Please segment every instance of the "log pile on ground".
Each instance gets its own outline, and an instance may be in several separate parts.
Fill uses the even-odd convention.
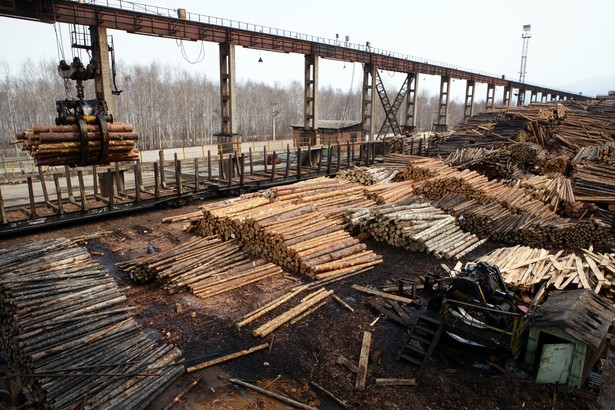
[[[572,160],[573,165],[583,163],[593,163],[607,165],[615,165],[615,142],[610,141],[600,145],[594,145],[581,147]]]
[[[356,182],[362,185],[366,185],[366,186],[392,181],[398,173],[395,169],[387,168],[383,168],[363,167],[359,166],[343,170],[338,172],[336,178],[343,179],[352,182]]]
[[[462,231],[455,223],[455,218],[425,202],[419,202],[407,205],[389,204],[347,213],[347,219],[353,229],[370,233],[374,239],[383,242],[412,251],[432,253],[438,258],[460,258],[475,249],[486,241],[473,234]]]
[[[365,188],[364,192],[367,198],[373,200],[376,204],[380,205],[394,203],[403,204],[417,202],[417,196],[412,187],[413,181],[403,181],[405,182],[384,183],[373,185]]]
[[[601,203],[610,204],[615,204],[615,166],[596,164],[576,164],[572,180],[574,193],[578,201]]]
[[[579,217],[589,208],[585,207],[583,203],[576,201],[571,180],[559,173],[548,175],[533,175],[515,182],[512,186],[518,186],[524,189],[536,199],[548,205],[550,209],[559,214],[569,215]]]
[[[407,168],[398,174],[419,179],[413,184],[414,192],[433,200],[441,199],[451,192],[462,195],[464,201],[475,200],[477,204],[486,206],[470,211],[475,214],[479,211],[487,212],[487,218],[477,218],[493,223],[490,227],[492,239],[501,240],[506,243],[521,244],[537,247],[567,246],[574,247],[587,247],[591,245],[613,246],[614,242],[613,237],[610,233],[610,226],[594,218],[588,218],[577,221],[573,221],[559,217],[548,205],[534,198],[521,187],[509,186],[494,180],[490,181],[484,176],[469,170],[460,171],[447,166],[440,160],[397,155],[396,160],[404,158],[409,162]],[[496,203],[509,210],[509,215],[495,207],[491,207],[491,203]],[[441,204],[444,209],[451,209],[450,205]],[[488,228],[472,231],[479,234]]]
[[[251,258],[249,254],[241,249],[237,240],[224,242],[216,236],[202,238],[196,237],[165,252],[139,258],[132,261],[118,263],[117,266],[136,280],[142,282],[155,278],[162,287],[173,293],[187,290],[199,297],[206,298],[218,295],[284,273],[280,267],[264,260]]]
[[[479,258],[476,262],[483,261],[490,262],[498,266],[508,286],[522,290],[529,290],[535,292],[544,285],[546,289],[553,288],[559,290],[569,288],[587,288],[609,299],[611,303],[615,303],[615,254],[595,252],[591,249],[583,249],[578,252],[565,255],[562,250],[554,254],[544,249],[516,246],[507,248],[499,248]]]
[[[220,235],[225,239],[237,238],[248,252],[278,264],[292,271],[320,279],[329,278],[350,273],[371,267],[382,262],[382,258],[371,251],[345,231],[337,220],[333,219],[316,210],[314,203],[303,204],[284,201],[270,203],[267,199],[264,204],[261,198],[248,198],[220,204],[203,209],[204,218],[192,224],[192,229],[203,236]]]
[[[127,409],[144,408],[185,370],[178,362],[181,353],[175,346],[153,342],[130,315],[125,297],[104,267],[92,259],[86,250],[64,238],[32,242],[26,245],[0,251],[0,269],[3,273],[0,279],[0,313],[2,330],[0,338],[3,350],[9,357],[13,365],[36,394],[39,408],[118,408]]]
[[[430,155],[445,157],[462,148],[500,148],[511,143],[528,142],[537,144],[551,151],[565,149],[571,154],[557,158],[558,163],[570,158],[574,152],[586,146],[597,145],[615,141],[615,104],[603,101],[599,102],[558,101],[546,103],[534,103],[524,107],[499,107],[494,110],[474,116],[457,126],[450,137],[431,150]],[[564,172],[559,164],[544,164],[544,172]],[[544,158],[553,158],[557,156],[550,154]]]
[[[21,144],[22,150],[27,151],[32,157],[37,165],[41,166],[46,165],[50,166],[59,165],[93,165],[101,163],[101,158],[106,162],[131,161],[140,159],[136,146],[139,134],[133,131],[132,125],[117,122],[108,124],[108,155],[103,158],[103,146],[99,125],[87,125],[85,128],[87,132],[87,161],[83,164],[82,157],[82,138],[77,125],[36,126],[16,135],[16,143]]]

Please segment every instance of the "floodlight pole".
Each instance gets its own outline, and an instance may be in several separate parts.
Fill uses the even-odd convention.
[[[522,51],[520,73],[519,82],[524,85],[525,82],[526,70],[529,39],[531,38],[531,25],[523,25],[523,31],[522,36],[523,42]],[[523,105],[525,97],[525,89],[519,89],[518,100],[518,106]]]

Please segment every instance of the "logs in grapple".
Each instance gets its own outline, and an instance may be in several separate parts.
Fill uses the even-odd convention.
[[[22,144],[22,150],[29,152],[37,165],[41,166],[46,165],[50,166],[59,165],[83,166],[101,164],[113,162],[138,160],[139,156],[136,146],[139,134],[133,131],[132,124],[117,123],[105,123],[103,128],[107,127],[107,132],[101,129],[101,125],[85,125],[82,133],[77,125],[36,126],[16,135],[16,143]]]

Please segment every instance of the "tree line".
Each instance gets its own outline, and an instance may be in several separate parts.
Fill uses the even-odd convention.
[[[119,64],[118,84],[123,93],[114,97],[114,118],[118,121],[132,124],[141,135],[139,149],[156,149],[216,143],[215,134],[221,131],[219,84],[202,73],[194,73],[167,64],[151,63],[147,65]],[[57,74],[57,63],[52,61],[27,62],[17,70],[0,60],[0,149],[5,156],[20,155],[18,148],[10,145],[16,133],[33,126],[54,124],[56,100],[75,97],[74,83],[63,81]],[[277,138],[290,137],[292,124],[302,124],[304,86],[299,80],[283,86],[249,80],[237,84],[237,99],[236,116],[238,131],[244,140],[263,140],[272,138],[274,115]],[[361,88],[345,91],[327,86],[319,90],[319,119],[361,120]],[[438,96],[422,90],[419,96],[417,118],[418,131],[432,130],[434,111],[437,107]],[[449,105],[449,125],[454,125],[463,119],[463,102],[451,101]],[[375,101],[377,108],[375,123],[377,131],[385,118],[384,112],[379,101]],[[86,98],[94,98],[92,81],[86,84]],[[398,122],[403,123],[403,104],[398,113]],[[482,105],[477,102],[475,113]]]

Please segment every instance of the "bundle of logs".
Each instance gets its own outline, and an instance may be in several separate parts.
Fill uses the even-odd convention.
[[[576,201],[571,180],[559,173],[549,175],[534,175],[518,180],[510,185],[517,186],[522,188],[536,199],[548,205],[550,209],[559,214],[569,215],[579,217],[588,209],[583,203]]]
[[[100,125],[86,125],[87,137],[87,148],[82,146],[82,138],[78,125],[36,126],[16,135],[16,143],[21,144],[22,150],[27,151],[32,157],[37,165],[41,166],[68,165],[93,165],[100,164],[102,159],[105,163],[113,162],[139,160],[139,155],[136,146],[139,134],[133,131],[132,125],[117,122],[107,124],[108,130],[108,151],[106,156],[104,155],[105,145],[102,141]],[[82,154],[85,150],[88,160],[83,161]]]
[[[413,251],[432,253],[438,258],[460,258],[484,243],[487,239],[479,239],[476,235],[462,231],[455,223],[455,218],[449,215],[425,202],[416,202],[408,205],[390,204],[349,212],[347,218],[352,229],[370,233],[376,240]]]
[[[554,254],[544,249],[517,246],[506,248],[499,248],[486,255],[479,258],[476,262],[483,261],[491,262],[499,267],[505,281],[510,287],[535,293],[544,285],[546,289],[553,288],[560,290],[568,288],[584,288],[589,289],[608,298],[612,304],[615,304],[615,254],[595,252],[591,249],[583,249],[577,253],[565,254],[562,250]]]
[[[581,201],[611,204],[615,204],[615,166],[588,163],[588,164],[576,164],[572,180],[574,192],[577,200]]]
[[[185,370],[178,360],[182,352],[172,345],[160,344],[149,339],[129,313],[132,308],[125,304],[126,298],[104,267],[92,259],[87,251],[68,240],[60,238],[41,240],[17,247],[0,251],[0,269],[3,273],[0,283],[0,314],[2,326],[1,339],[3,351],[37,396],[39,408],[120,408],[125,409],[144,408],[151,402]]]
[[[559,101],[546,103],[533,103],[528,106],[518,107],[499,107],[494,110],[471,117],[456,127],[451,136],[431,151],[432,155],[447,156],[460,148],[500,147],[515,142],[532,142],[551,149],[559,147],[572,151],[578,150],[585,146],[596,145],[615,140],[615,117],[614,110],[604,109],[605,102],[595,102]],[[563,170],[550,168],[547,172]],[[560,160],[565,161],[564,156]]]
[[[371,185],[388,182],[393,180],[397,174],[397,170],[390,168],[380,168],[364,167],[358,166],[346,170],[342,170],[337,173],[337,178],[338,178],[352,182],[356,182],[362,185],[368,186]]]
[[[523,177],[527,173],[523,170],[533,167],[536,162],[537,154],[543,151],[541,147],[535,144],[525,143],[511,144],[498,148],[466,148],[458,149],[450,154],[445,161],[452,166],[467,168],[478,172],[486,176],[490,179],[518,179]]]
[[[380,205],[394,203],[403,204],[416,202],[416,196],[412,187],[413,181],[405,181],[403,182],[399,182],[378,184],[367,187],[364,191],[365,195],[376,203]]]
[[[245,251],[241,249],[237,240],[224,242],[216,236],[202,238],[196,237],[172,248],[166,252],[138,258],[132,261],[117,263],[118,267],[135,278],[147,279],[155,277],[162,287],[173,293],[187,290],[199,297],[204,298],[211,297],[252,284],[283,273],[281,268],[263,259],[254,259]]]
[[[586,163],[588,162],[593,163],[609,165],[615,165],[615,142],[610,141],[600,145],[593,145],[581,147],[573,158],[572,161],[573,164]]]
[[[314,203],[293,203],[289,201],[270,202],[265,198],[253,197],[224,202],[203,209],[203,218],[191,224],[191,229],[204,236],[219,235],[224,239],[237,238],[248,252],[278,264],[292,271],[320,279],[344,275],[371,267],[382,262],[382,258],[371,251],[345,231],[339,221],[330,218],[316,210]]]
[[[475,214],[488,210],[487,217],[477,219],[485,221],[491,220],[492,225],[481,229],[485,231],[492,230],[491,236],[506,243],[519,243],[532,246],[547,247],[562,245],[574,247],[586,247],[591,244],[611,246],[614,242],[608,225],[601,221],[593,218],[579,220],[575,222],[559,217],[551,206],[535,199],[521,187],[509,186],[494,180],[490,181],[484,176],[469,170],[460,171],[446,165],[441,160],[397,155],[395,161],[405,160],[409,162],[407,168],[399,172],[398,177],[407,178],[416,181],[412,186],[415,193],[437,201],[452,192],[464,196],[464,201],[475,200],[477,204],[486,206],[469,211]],[[492,203],[498,204],[510,211],[510,216],[497,208],[493,208]],[[573,207],[571,212],[587,213],[588,207],[577,208]],[[451,207],[441,204],[444,209]],[[497,221],[492,220],[495,216]],[[476,233],[481,231],[472,230]]]

